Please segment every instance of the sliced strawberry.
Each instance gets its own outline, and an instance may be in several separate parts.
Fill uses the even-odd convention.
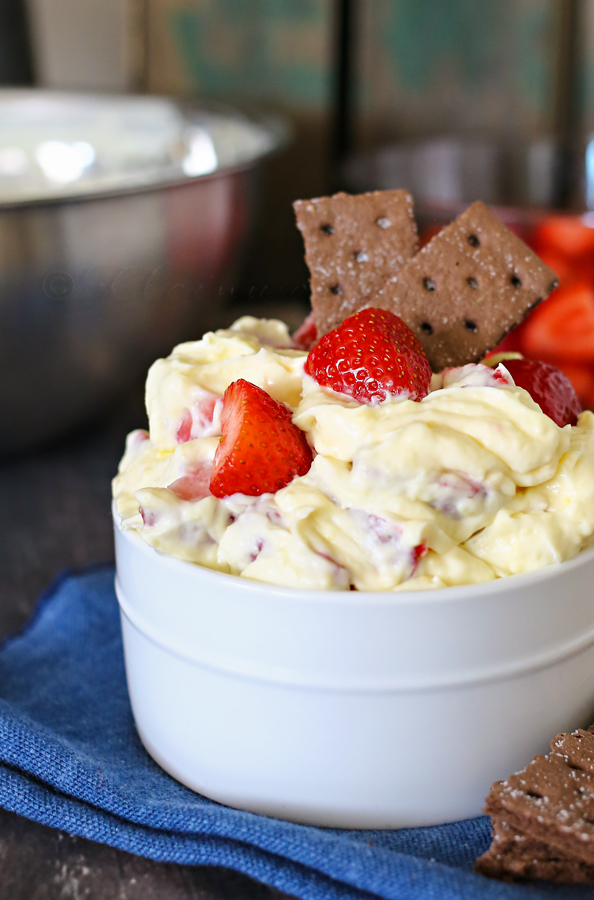
[[[184,411],[176,432],[176,443],[181,444],[194,439],[218,434],[218,419],[222,402],[220,398],[201,388],[196,394],[196,399],[190,408]]]
[[[526,322],[522,335],[522,344],[527,354],[533,357],[547,360],[558,359],[567,359],[573,362],[594,361],[594,290],[591,285],[585,282],[579,282],[570,286],[558,288],[551,297],[537,308]]]
[[[547,216],[536,228],[531,243],[539,254],[549,248],[557,251],[566,256],[573,258],[594,252],[594,229],[587,224],[581,216],[563,214]]]
[[[305,371],[321,385],[352,397],[363,403],[372,404],[383,401],[390,395],[400,395],[419,401],[428,394],[431,380],[431,368],[418,339],[400,318],[386,310],[367,308],[348,318],[336,329],[326,334],[310,352],[305,363]]]
[[[317,340],[317,328],[311,312],[294,334],[292,338],[292,342],[295,349],[309,351],[315,344]]]
[[[185,443],[191,440],[192,418],[190,410],[186,409],[183,414],[176,432],[176,441],[178,444]]]
[[[193,501],[200,500],[210,495],[209,483],[212,471],[212,463],[209,461],[199,461],[192,466],[187,472],[175,481],[168,485],[168,489],[172,491],[179,499]]]
[[[143,524],[146,528],[152,527],[157,523],[158,517],[153,511],[149,511],[144,508],[140,505],[140,513],[142,518]]]
[[[575,425],[582,408],[576,393],[568,377],[559,368],[544,362],[527,359],[508,360],[505,365],[514,380],[515,384],[529,392],[533,399],[541,408],[558,426],[562,427],[568,424]]]
[[[222,438],[215,454],[210,489],[213,495],[220,498],[238,493],[254,496],[269,492],[273,493],[285,486],[296,476],[306,474],[311,466],[312,452],[304,433],[293,424],[291,411],[260,388],[240,378],[229,386],[224,394],[221,421]]]
[[[456,367],[449,367],[443,370],[442,377],[443,388],[448,388],[456,385],[462,387],[508,387],[511,383],[498,365],[492,367],[487,365],[470,363],[464,366]]]
[[[415,546],[413,549],[414,564],[413,565],[413,572],[415,571],[418,565],[419,561],[425,557],[428,552],[428,547],[424,542]]]

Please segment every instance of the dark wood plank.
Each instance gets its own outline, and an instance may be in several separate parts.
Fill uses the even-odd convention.
[[[286,896],[254,881],[239,873],[217,867],[195,867],[156,863],[36,824],[0,809],[0,899],[5,900],[81,900],[85,898],[92,900],[281,900]]]

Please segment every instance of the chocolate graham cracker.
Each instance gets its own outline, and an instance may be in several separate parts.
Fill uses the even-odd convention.
[[[491,847],[477,862],[477,871],[489,876],[509,879],[544,878],[555,881],[594,883],[594,726],[587,731],[578,730],[570,734],[559,734],[551,743],[552,752],[546,756],[538,756],[522,771],[494,784],[487,798],[485,810],[492,818],[494,835]]]
[[[476,871],[488,877],[509,881],[545,880],[558,883],[585,883],[594,884],[594,866],[574,857],[558,853],[546,843],[527,836],[509,826],[505,821],[496,818],[493,822],[493,841],[491,847],[477,862]]]
[[[293,204],[299,229],[304,239],[306,260],[311,276],[311,301],[318,337],[339,326],[345,318],[367,305],[386,281],[397,273],[406,261],[413,257],[418,248],[417,231],[412,209],[412,197],[404,189],[355,195],[340,193],[333,196],[297,201]]]
[[[494,216],[482,202],[474,202],[464,213],[443,229],[396,275],[389,278],[369,305],[387,309],[400,316],[418,337],[434,371],[471,362],[477,362],[553,290],[558,282],[556,275],[515,235]]]

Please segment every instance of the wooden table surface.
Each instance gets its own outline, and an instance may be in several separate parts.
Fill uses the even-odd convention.
[[[115,472],[127,430],[145,425],[141,388],[111,416],[95,426],[52,447],[0,463],[0,637],[19,628],[27,620],[41,591],[60,570],[113,559],[110,511],[110,480]],[[0,810],[0,900],[177,900],[280,900],[285,896],[232,871],[211,867],[191,867],[157,863],[62,833]]]

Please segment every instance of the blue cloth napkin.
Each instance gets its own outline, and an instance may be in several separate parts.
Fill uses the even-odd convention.
[[[463,900],[593,896],[588,888],[561,886],[515,886],[487,879],[472,872],[475,858],[487,848],[490,840],[489,821],[482,817],[445,826],[394,831],[360,831],[316,828],[298,825],[228,808],[191,792],[162,771],[143,749],[134,727],[127,694],[113,568],[101,568],[61,577],[41,599],[38,611],[23,633],[6,641],[0,650],[0,805],[30,819],[158,861],[226,866],[305,900],[382,897],[391,900]]]

